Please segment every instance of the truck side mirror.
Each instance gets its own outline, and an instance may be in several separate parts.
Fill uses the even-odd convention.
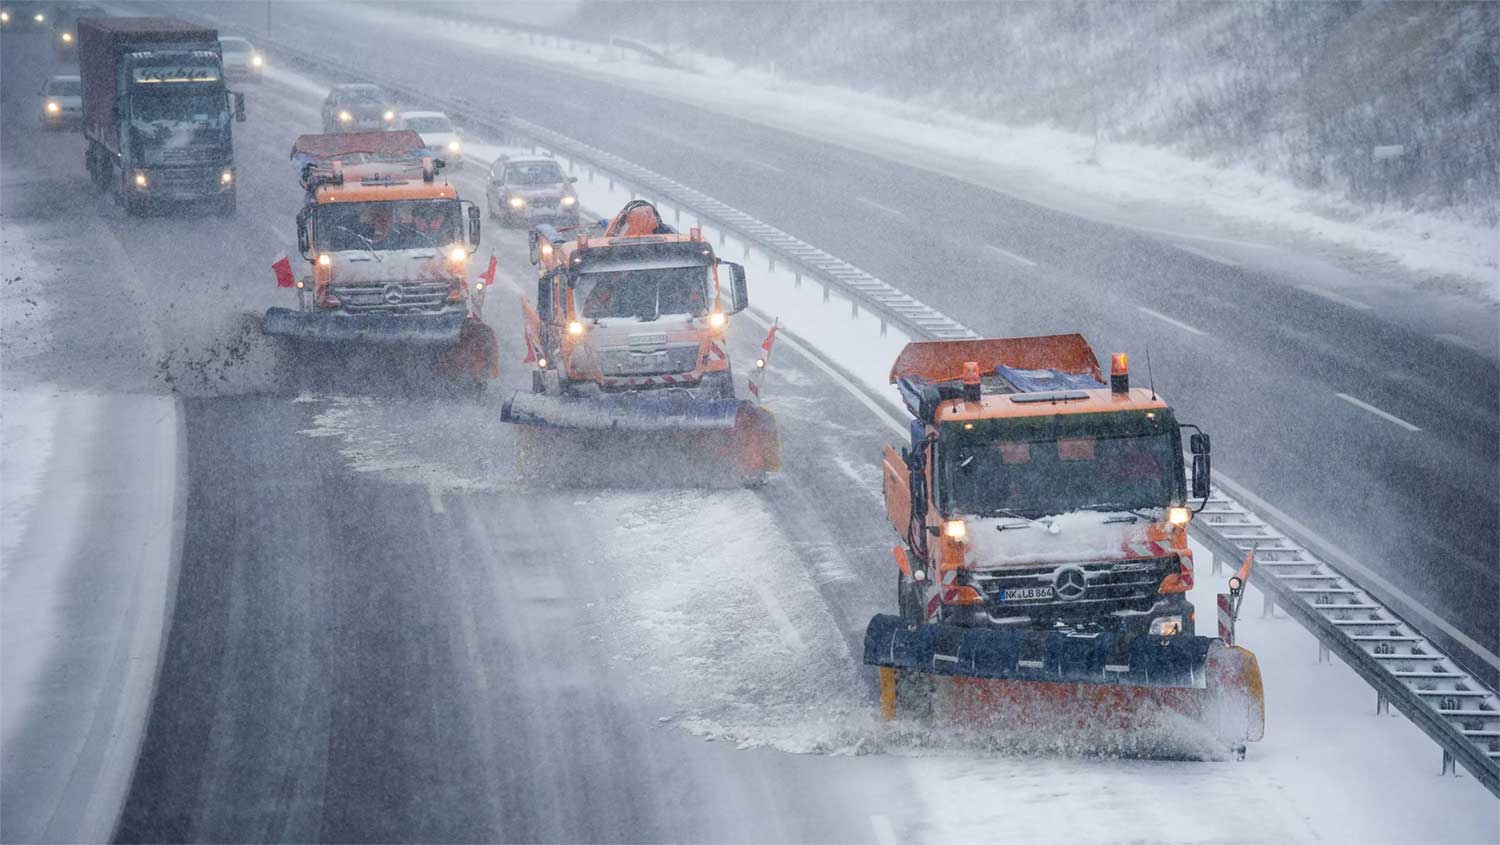
[[[306,259],[312,259],[310,242],[309,221],[309,209],[304,209],[297,214],[296,220],[298,249],[301,255]]]
[[[571,184],[572,183],[578,183],[578,176],[570,176],[567,181]]]
[[[477,205],[470,204],[468,208],[469,237],[470,245],[475,248],[479,247],[481,234],[481,215]]]
[[[1210,435],[1203,433],[1195,433],[1190,436],[1190,452],[1195,455],[1210,455]]]
[[[1210,494],[1210,455],[1206,453],[1193,454],[1192,493],[1192,498],[1201,499],[1207,499]]]
[[[236,122],[244,122],[246,118],[244,94],[236,91],[232,94],[234,102],[234,115]]]
[[[728,313],[733,314],[741,312],[748,307],[748,292],[746,276],[743,266],[737,263],[719,260],[718,265],[721,271],[727,267],[730,272],[730,301]],[[719,279],[723,282],[722,271]]]

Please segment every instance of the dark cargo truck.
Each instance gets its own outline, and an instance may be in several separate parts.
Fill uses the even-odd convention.
[[[224,214],[234,213],[236,184],[230,119],[244,121],[243,95],[227,91],[217,30],[166,18],[82,18],[77,25],[87,168],[97,188],[115,191],[130,214],[139,214],[148,206],[171,201],[209,200]]]

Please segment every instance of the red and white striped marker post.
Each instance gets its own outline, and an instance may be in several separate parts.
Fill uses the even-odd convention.
[[[747,386],[750,392],[755,398],[757,402],[761,399],[759,382],[768,366],[777,331],[779,327],[779,318],[772,324],[765,339],[761,345],[762,352],[755,362],[755,369],[749,378]]]

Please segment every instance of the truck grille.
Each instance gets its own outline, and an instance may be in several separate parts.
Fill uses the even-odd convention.
[[[1169,574],[1178,570],[1179,562],[1175,554],[1160,558],[1100,561],[1043,565],[970,572],[972,583],[985,597],[987,611],[996,616],[1027,616],[1054,619],[1063,619],[1124,611],[1146,612],[1156,602],[1161,581]],[[1086,586],[1081,596],[1065,601],[1053,591],[1051,596],[1035,599],[1007,600],[1001,598],[1005,591],[1055,586],[1059,570],[1066,567],[1075,567],[1083,572]]]
[[[676,374],[693,372],[696,368],[699,348],[697,343],[668,344],[665,348],[643,350],[624,348],[608,348],[600,351],[599,356],[600,367],[604,375],[613,377]]]
[[[361,285],[333,285],[330,290],[346,310],[361,312],[392,312],[433,311],[441,310],[445,306],[450,287],[447,281],[423,281],[419,282],[380,283]]]
[[[221,189],[218,179],[220,169],[211,167],[194,167],[190,168],[165,168],[149,171],[152,193],[173,196],[209,196],[219,193]]]

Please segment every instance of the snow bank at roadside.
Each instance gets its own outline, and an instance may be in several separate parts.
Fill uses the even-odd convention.
[[[474,26],[454,25],[442,28],[443,35],[466,45],[616,83],[924,168],[1069,212],[1182,237],[1223,237],[1317,249],[1353,251],[1421,274],[1451,277],[1446,287],[1485,303],[1500,303],[1500,228],[1445,215],[1359,208],[1328,193],[1297,188],[1288,181],[1243,168],[1220,167],[1158,148],[1110,142],[1097,151],[1093,137],[1044,127],[1012,127],[932,110],[929,106],[779,78],[765,72],[738,68],[708,56],[677,53],[673,57],[699,68],[697,73],[652,66],[628,51]],[[346,7],[342,11],[397,26],[414,19],[406,12]]]

